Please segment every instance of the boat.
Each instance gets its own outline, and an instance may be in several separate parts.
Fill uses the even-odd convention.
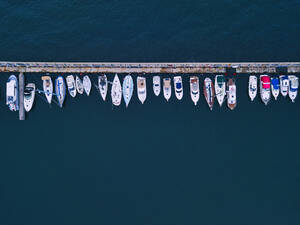
[[[161,89],[161,81],[160,76],[153,76],[153,90],[155,95],[158,96],[159,96]]]
[[[271,80],[271,91],[273,96],[276,101],[278,97],[280,92],[280,82],[278,77],[272,77]]]
[[[267,105],[270,100],[271,96],[270,85],[270,77],[267,75],[260,75],[260,93],[262,102],[266,105]]]
[[[197,103],[199,100],[200,91],[199,88],[199,78],[197,76],[193,76],[191,77],[190,78],[190,92],[191,98],[194,103],[194,105],[197,105]]]
[[[280,91],[282,95],[282,96],[286,97],[288,93],[289,85],[289,80],[287,75],[282,75],[278,78],[280,78]]]
[[[171,84],[171,79],[169,78],[164,78],[163,81],[163,93],[166,100],[169,101],[170,98],[172,93]]]
[[[53,92],[53,84],[50,76],[42,76],[41,78],[43,81],[43,90],[45,94],[47,100],[49,104],[51,104]]]
[[[215,80],[215,94],[218,102],[220,106],[221,107],[224,101],[226,94],[226,83],[224,75],[216,75]]]
[[[76,81],[75,79],[76,83],[76,87],[77,91],[79,94],[83,94],[84,91],[83,84],[80,78],[78,77],[80,76],[76,76]]]
[[[92,87],[90,78],[88,77],[90,76],[85,75],[83,78],[83,84],[84,90],[88,97],[90,95],[91,87]]]
[[[257,77],[253,75],[251,75],[249,76],[248,89],[248,94],[252,102],[254,100],[257,94]]]
[[[299,84],[298,77],[294,76],[295,75],[292,75],[288,76],[288,77],[290,85],[289,83],[289,89],[288,93],[290,98],[292,101],[293,102],[295,102],[295,100],[297,96],[298,88]]]
[[[181,100],[183,96],[183,88],[182,77],[180,76],[175,76],[173,80],[174,82],[175,95],[178,100]]]
[[[143,104],[146,99],[147,94],[146,87],[146,78],[144,77],[137,77],[137,90],[138,98],[141,102]]]
[[[108,84],[106,75],[104,74],[98,77],[98,85],[99,91],[103,100],[105,101],[106,99],[107,92],[108,88]]]
[[[235,81],[233,79],[229,79],[227,83],[227,104],[228,108],[232,110],[235,109],[235,108],[237,104],[236,87]]]
[[[6,105],[8,105],[10,110],[13,111],[18,111],[19,109],[19,100],[18,85],[18,81],[15,75],[11,75],[8,79],[8,80],[6,84]]]
[[[32,108],[34,101],[35,97],[35,93],[36,87],[34,83],[28,83],[24,89],[24,108],[26,112],[29,112]]]
[[[62,76],[59,76],[55,81],[55,90],[58,101],[60,107],[62,108],[65,98],[66,92],[66,86],[64,80]]]
[[[73,75],[68,75],[66,78],[66,80],[68,91],[70,95],[70,96],[75,97],[77,92],[76,89],[75,80]]]
[[[123,86],[122,84],[123,92],[123,96],[126,106],[127,108],[128,106],[133,94],[134,85],[133,80],[131,75],[126,75],[123,81]]]
[[[204,95],[210,109],[211,111],[213,108],[215,93],[214,87],[213,83],[210,78],[205,78],[204,83],[203,90],[204,88]]]
[[[120,81],[118,75],[116,74],[113,81],[111,91],[111,96],[113,105],[118,106],[121,104],[122,94],[122,89]]]

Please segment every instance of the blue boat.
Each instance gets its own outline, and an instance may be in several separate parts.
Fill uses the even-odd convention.
[[[56,94],[58,101],[60,107],[62,108],[64,101],[66,93],[66,86],[64,80],[65,79],[61,76],[59,76],[55,81],[55,88]]]
[[[18,111],[19,109],[19,100],[18,85],[18,81],[15,75],[11,75],[8,80],[6,86],[6,103],[11,111]]]

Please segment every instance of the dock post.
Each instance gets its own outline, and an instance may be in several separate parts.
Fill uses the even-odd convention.
[[[19,120],[25,120],[25,116],[24,103],[24,76],[23,72],[20,72],[19,75]]]

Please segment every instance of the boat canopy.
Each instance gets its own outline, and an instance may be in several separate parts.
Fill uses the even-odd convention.
[[[7,83],[7,96],[14,96],[15,94],[15,82],[11,81]]]
[[[225,83],[225,79],[223,75],[219,75],[218,77],[217,75],[217,82],[219,85],[223,83],[224,81]]]
[[[268,76],[262,76],[261,79],[263,88],[266,89],[270,88],[270,77]]]
[[[277,78],[273,78],[271,81],[271,83],[273,87],[275,90],[279,89],[279,79]]]
[[[182,85],[181,87],[181,83],[176,83],[176,87],[177,89],[181,89]]]

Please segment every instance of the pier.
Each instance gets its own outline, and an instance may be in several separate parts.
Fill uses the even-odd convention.
[[[23,72],[20,72],[19,75],[19,120],[25,120],[25,116],[24,101],[24,84],[25,86],[24,76]]]

